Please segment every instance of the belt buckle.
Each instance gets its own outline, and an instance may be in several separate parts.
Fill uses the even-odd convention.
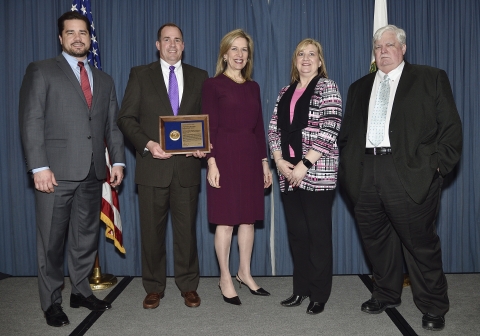
[[[376,149],[378,148],[374,147],[373,150],[373,154],[376,155],[377,155]]]

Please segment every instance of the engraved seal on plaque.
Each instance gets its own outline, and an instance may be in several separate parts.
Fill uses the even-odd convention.
[[[176,141],[180,139],[180,132],[176,130],[172,130],[169,135],[170,139],[174,141]]]

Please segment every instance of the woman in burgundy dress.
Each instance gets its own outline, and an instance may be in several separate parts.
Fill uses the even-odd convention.
[[[271,295],[255,283],[249,271],[254,239],[254,222],[264,218],[264,188],[271,186],[272,178],[267,158],[265,134],[262,116],[259,85],[251,79],[253,52],[253,42],[250,36],[239,29],[227,33],[221,41],[215,76],[204,82],[202,98],[202,112],[209,114],[210,130],[210,138],[213,148],[207,158],[208,162],[207,189],[209,222],[217,225],[215,236],[215,248],[221,272],[219,286],[225,302],[238,305],[242,304],[234,288],[229,268],[229,257],[233,230],[234,226],[238,226],[238,241],[240,256],[240,263],[236,278],[240,285],[245,284],[254,295]]]

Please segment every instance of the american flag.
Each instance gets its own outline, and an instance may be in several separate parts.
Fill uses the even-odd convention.
[[[91,44],[90,51],[87,57],[89,64],[95,66],[97,69],[102,70],[100,58],[100,54],[99,47],[96,35],[93,18],[91,11],[91,5],[90,0],[73,0],[72,4],[71,11],[75,11],[79,12],[88,18],[91,28]]]
[[[123,247],[122,228],[119,205],[118,194],[116,190],[109,185],[108,181],[110,180],[111,168],[112,168],[107,148],[106,147],[107,178],[103,185],[102,192],[101,220],[105,223],[106,227],[105,236],[113,240],[114,244],[120,252],[125,253],[125,248]],[[100,53],[93,18],[91,11],[91,5],[90,0],[73,0],[72,4],[71,11],[76,11],[87,17],[90,23],[91,29],[91,42],[90,51],[87,57],[89,64],[100,70],[102,70],[100,58]]]

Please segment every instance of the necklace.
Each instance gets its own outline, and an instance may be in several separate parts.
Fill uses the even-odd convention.
[[[235,82],[239,84],[243,84],[246,80],[242,78],[240,81],[237,80],[230,76],[225,72],[223,72],[224,75],[229,78]]]

